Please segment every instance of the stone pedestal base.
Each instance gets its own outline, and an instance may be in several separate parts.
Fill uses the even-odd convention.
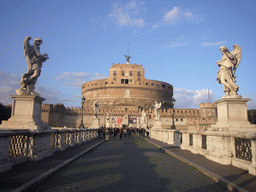
[[[141,126],[141,128],[145,128],[146,129],[147,128],[147,124],[146,123],[142,123]]]
[[[94,116],[93,118],[93,122],[90,128],[94,129],[98,129],[100,124],[100,118]]]
[[[10,95],[13,99],[11,118],[7,121],[3,121],[1,126],[0,124],[0,129],[14,129],[18,130],[22,129],[37,130],[44,130],[51,129],[51,128],[48,124],[43,122],[41,119],[41,113],[42,103],[45,99],[41,97],[34,95]]]
[[[218,120],[216,124],[207,129],[207,130],[212,131],[239,131],[237,132],[246,131],[256,131],[256,126],[251,124],[248,120],[247,115],[247,101],[249,101],[249,99],[243,98],[228,98],[226,97],[214,102],[217,104]]]
[[[161,129],[162,128],[161,123],[161,119],[154,119],[154,125],[153,129]]]

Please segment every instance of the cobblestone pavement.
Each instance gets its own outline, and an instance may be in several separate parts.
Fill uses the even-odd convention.
[[[70,191],[132,191],[180,191],[199,192],[214,191],[223,192],[228,190],[200,172],[195,168],[165,153],[161,150],[137,136],[133,135],[125,139],[113,138],[97,147],[91,152],[82,156],[49,178],[35,189],[32,191],[55,191],[59,191],[63,192]]]

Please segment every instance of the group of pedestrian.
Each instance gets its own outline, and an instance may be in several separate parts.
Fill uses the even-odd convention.
[[[119,138],[122,139],[122,138],[126,139],[128,137],[126,136],[131,136],[132,132],[134,134],[138,134],[140,136],[146,137],[145,136],[149,137],[150,131],[149,129],[141,128],[132,128],[134,127],[126,128],[127,127],[119,128],[107,128],[103,126],[100,126],[98,129],[98,136],[99,140],[103,138],[103,139],[108,140],[109,140],[109,136],[112,135],[116,139],[119,132]]]

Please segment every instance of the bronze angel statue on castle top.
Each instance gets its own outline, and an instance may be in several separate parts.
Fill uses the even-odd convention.
[[[48,59],[49,59],[48,55],[47,54],[41,55],[40,50],[40,46],[43,42],[42,39],[38,38],[34,39],[33,45],[30,45],[29,42],[31,38],[29,36],[24,39],[23,44],[24,54],[26,58],[27,66],[27,71],[22,77],[20,82],[21,88],[16,90],[16,94],[19,95],[40,95],[34,91],[36,82],[41,73],[42,63]]]
[[[223,90],[226,94],[226,95],[222,97],[227,97],[238,98],[242,96],[237,95],[237,93],[239,86],[235,84],[236,80],[235,72],[240,62],[241,58],[241,48],[239,45],[235,44],[234,46],[233,44],[233,50],[231,53],[225,46],[221,46],[220,49],[221,53],[222,51],[222,58],[221,60],[216,62],[216,63],[220,68],[218,72],[217,79],[218,82],[223,85]]]

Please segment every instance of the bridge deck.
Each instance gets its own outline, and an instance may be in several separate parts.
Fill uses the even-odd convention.
[[[211,176],[218,176],[236,184],[244,188],[249,191],[255,191],[256,181],[256,177],[249,175],[248,172],[231,166],[224,166],[205,159],[199,155],[195,155],[187,151],[184,151],[150,138],[146,138],[149,142],[137,136],[133,135],[126,139],[112,138],[108,141],[101,144],[89,153],[83,155],[56,173],[50,176],[36,188],[32,191],[228,191],[227,189],[209,177],[201,173],[201,171]],[[56,152],[53,156],[37,162],[27,162],[16,166],[11,170],[0,174],[1,181],[0,191],[10,191],[13,189],[59,164],[65,160],[91,147],[99,142],[99,140],[95,140],[76,147],[70,148],[63,152]],[[151,142],[164,149],[169,153],[181,159],[181,161],[166,153],[161,149],[150,143]],[[183,162],[187,160],[187,164]],[[188,163],[195,165],[191,166]]]

